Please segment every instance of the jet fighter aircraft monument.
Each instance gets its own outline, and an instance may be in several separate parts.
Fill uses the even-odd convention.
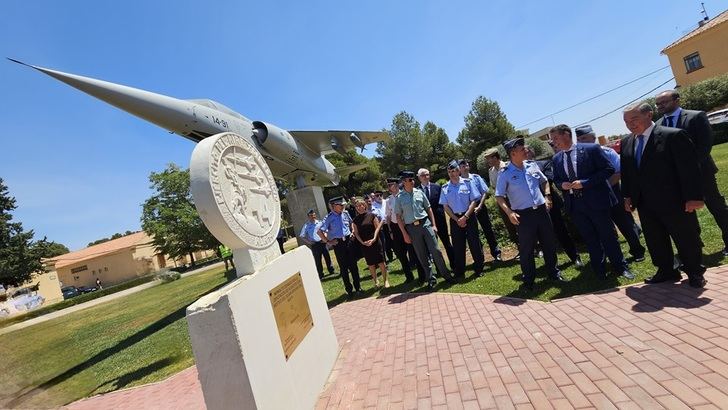
[[[387,132],[373,131],[339,130],[317,131],[287,131],[267,122],[251,120],[220,103],[209,99],[194,99],[184,100],[118,84],[32,65],[10,58],[14,62],[30,67],[129,113],[195,142],[199,142],[208,137],[223,132],[232,132],[239,135],[256,148],[265,160],[274,177],[294,183],[297,188],[289,193],[288,202],[295,230],[299,231],[307,219],[306,214],[309,209],[316,209],[319,215],[326,215],[328,211],[322,193],[322,186],[337,186],[342,176],[356,171],[366,166],[356,166],[337,168],[325,158],[327,154],[337,152],[342,154],[349,150],[359,148],[363,150],[366,145],[388,140]]]

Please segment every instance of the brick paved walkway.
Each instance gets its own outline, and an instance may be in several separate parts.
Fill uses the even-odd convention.
[[[340,305],[331,310],[337,336],[342,349],[329,382],[319,399],[318,408],[588,408],[728,408],[728,266],[712,269],[706,274],[710,284],[706,290],[694,290],[685,283],[627,287],[600,294],[584,295],[549,303],[483,296],[441,293],[396,295],[378,299],[366,299]],[[109,394],[73,403],[69,408],[204,408],[194,366],[162,383]]]

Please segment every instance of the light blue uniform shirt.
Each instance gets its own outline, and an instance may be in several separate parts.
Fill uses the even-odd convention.
[[[348,212],[344,211],[340,214],[332,211],[326,217],[322,223],[320,229],[326,233],[329,240],[336,239],[341,239],[349,237],[351,234],[351,228],[352,220]]]
[[[442,188],[439,203],[442,205],[448,205],[453,212],[459,214],[466,212],[469,207],[471,202],[479,200],[480,196],[476,191],[472,183],[468,179],[460,178],[458,183],[454,184],[449,180]]]
[[[429,200],[422,190],[414,188],[412,193],[402,190],[397,196],[394,210],[396,214],[401,215],[405,224],[410,224],[417,220],[428,217],[427,210],[430,206]]]
[[[301,232],[299,236],[312,241],[317,242],[321,241],[321,239],[317,232],[323,222],[316,220],[312,222],[311,221],[307,221],[302,228]]]
[[[620,162],[620,155],[616,153],[614,149],[605,146],[601,146],[602,149],[610,163],[613,167],[615,169],[615,173],[619,173],[621,169]]]
[[[465,179],[469,179],[471,184],[476,192],[477,197],[478,201],[481,197],[481,196],[486,195],[489,191],[488,185],[485,181],[479,174],[469,173],[469,177]]]
[[[496,188],[496,196],[508,198],[512,210],[519,210],[536,207],[545,204],[545,199],[540,189],[541,183],[547,181],[545,176],[534,161],[524,161],[522,170],[510,162],[507,167],[502,170],[499,175]]]
[[[385,220],[386,207],[386,203],[384,201],[380,203],[376,201],[372,201],[371,206],[371,212],[375,214],[381,221]]]

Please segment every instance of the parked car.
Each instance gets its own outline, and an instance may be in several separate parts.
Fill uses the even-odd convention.
[[[73,286],[66,286],[68,287],[64,287],[61,289],[63,296],[64,300],[72,298],[80,295],[81,293],[77,287]]]
[[[712,112],[707,114],[708,118],[710,124],[716,124],[728,122],[728,108]]]
[[[76,288],[83,294],[92,292],[97,290],[97,288],[96,287],[88,286],[80,286]]]

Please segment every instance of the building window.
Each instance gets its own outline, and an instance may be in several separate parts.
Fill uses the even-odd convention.
[[[92,272],[92,276],[93,274],[95,277],[96,273],[96,270],[93,270]]]
[[[703,68],[703,66],[698,52],[689,55],[684,58],[685,65],[686,67],[687,73]]]
[[[108,267],[104,267],[104,271],[108,271]]]

